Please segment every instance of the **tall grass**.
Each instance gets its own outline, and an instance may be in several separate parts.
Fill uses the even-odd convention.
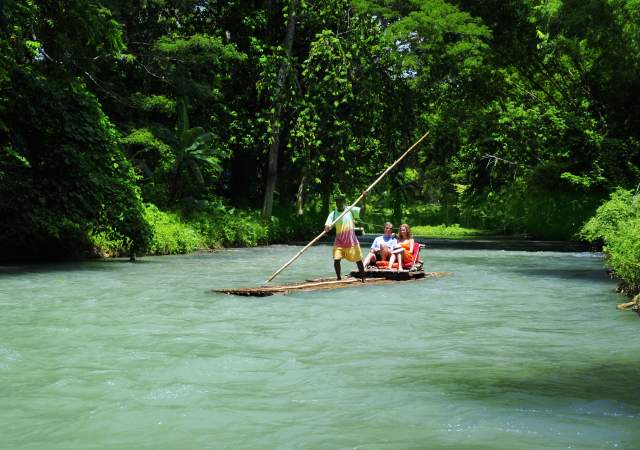
[[[217,208],[198,212],[187,217],[188,223],[202,234],[207,247],[211,248],[232,247],[250,247],[266,243],[269,237],[269,228],[266,222],[261,219],[258,214],[234,209]]]
[[[417,236],[433,238],[445,238],[449,239],[464,238],[477,237],[490,234],[488,231],[472,228],[466,228],[462,227],[458,224],[453,224],[448,226],[444,225],[428,226],[430,225],[422,226],[413,226],[411,229],[414,236]]]
[[[187,253],[205,247],[206,241],[204,236],[195,228],[189,224],[183,222],[177,213],[165,212],[159,210],[155,205],[150,204],[146,206],[145,217],[151,226],[153,231],[153,236],[149,251],[150,254],[174,254]]]

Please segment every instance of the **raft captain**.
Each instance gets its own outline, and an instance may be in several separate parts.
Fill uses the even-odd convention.
[[[360,208],[354,206],[335,223],[336,233],[333,249],[334,268],[337,276],[337,280],[341,280],[341,259],[345,258],[350,261],[356,262],[362,282],[365,283],[365,276],[360,245],[355,233],[355,226],[354,219],[359,218]],[[325,223],[325,231],[329,231],[333,222],[345,211],[345,196],[341,194],[335,194],[335,199],[336,209],[329,214]],[[368,194],[367,190],[363,194],[363,199]]]

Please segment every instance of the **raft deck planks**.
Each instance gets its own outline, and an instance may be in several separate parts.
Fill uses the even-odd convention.
[[[445,272],[401,272],[394,278],[385,278],[381,276],[370,278],[368,272],[366,283],[362,283],[360,278],[350,277],[343,278],[342,280],[328,279],[309,280],[304,283],[291,284],[272,286],[265,286],[249,288],[238,288],[212,289],[213,292],[223,293],[231,295],[263,297],[278,294],[286,295],[290,292],[304,292],[320,290],[329,290],[348,287],[396,283],[399,281],[412,281],[424,278],[436,278],[444,276],[451,275],[451,273]]]

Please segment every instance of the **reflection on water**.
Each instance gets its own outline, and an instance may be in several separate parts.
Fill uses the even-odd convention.
[[[640,363],[632,343],[639,325],[636,315],[615,310],[615,303],[620,301],[598,255],[467,250],[428,250],[423,253],[427,270],[455,272],[452,277],[394,285],[370,286],[259,298],[235,297],[210,292],[212,288],[257,286],[297,252],[299,247],[276,246],[174,257],[143,258],[137,264],[115,261],[0,268],[0,449],[52,449],[353,448],[376,449],[423,448],[526,449],[553,448],[637,448],[640,441],[640,392],[632,387],[640,375]],[[273,281],[278,284],[332,275],[330,247],[315,247]],[[344,261],[344,274],[356,266]]]

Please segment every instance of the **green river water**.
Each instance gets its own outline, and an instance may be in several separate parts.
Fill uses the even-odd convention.
[[[424,250],[427,270],[455,272],[451,277],[390,285],[361,287],[258,298],[228,296],[211,292],[212,288],[257,286],[301,247],[273,246],[170,257],[145,257],[134,264],[116,260],[66,264],[0,267],[0,449],[561,449],[640,448],[640,360],[637,343],[640,321],[636,314],[616,310],[615,304],[626,300],[614,292],[615,282],[607,277],[600,255],[581,253],[542,253],[474,250]],[[329,246],[314,247],[272,283],[289,282],[333,274]],[[355,265],[343,262],[343,273]]]

